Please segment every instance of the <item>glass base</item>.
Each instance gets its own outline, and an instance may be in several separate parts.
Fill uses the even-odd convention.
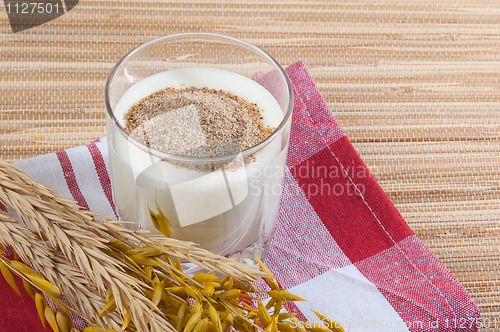
[[[260,267],[256,258],[263,260],[267,252],[266,248],[259,244],[255,244],[246,248],[242,251],[234,254],[230,256],[236,260],[247,265],[255,267]]]
[[[255,244],[246,248],[242,251],[229,256],[228,257],[232,258],[241,263],[254,267],[259,268],[259,264],[256,258],[263,260],[268,250],[262,246],[257,244]],[[192,263],[184,262],[182,265],[185,273],[191,276],[201,272],[209,272],[209,271]]]

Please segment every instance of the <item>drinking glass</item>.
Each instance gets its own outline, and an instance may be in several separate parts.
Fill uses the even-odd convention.
[[[268,250],[278,211],[289,141],[293,98],[292,86],[284,70],[272,57],[257,47],[240,40],[226,36],[206,33],[184,33],[162,37],[142,44],[124,56],[116,65],[110,74],[105,89],[107,136],[113,197],[120,219],[125,227],[158,232],[151,221],[150,210],[157,214],[161,211],[168,219],[171,237],[196,243],[203,248],[222,255],[229,255],[241,261],[254,263],[254,257],[263,258]],[[250,148],[223,156],[205,157],[191,157],[171,154],[154,149],[142,143],[125,130],[124,111],[140,99],[160,89],[171,85],[224,90],[257,104],[267,98],[267,102],[273,110],[264,109],[264,113],[269,112],[279,117],[278,124],[269,136]],[[177,77],[175,81],[168,80],[173,76]]]

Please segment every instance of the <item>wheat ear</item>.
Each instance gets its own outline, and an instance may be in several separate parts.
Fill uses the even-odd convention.
[[[100,317],[97,314],[105,304],[97,289],[81,272],[81,271],[68,261],[61,253],[46,246],[35,231],[19,224],[15,218],[8,214],[0,211],[0,243],[5,247],[10,246],[19,257],[25,262],[29,262],[31,266],[53,284],[58,286],[65,297],[72,305],[79,315],[90,323],[99,324],[102,326],[108,326],[116,329],[120,327],[122,318],[113,313]]]
[[[149,286],[124,272],[127,267],[123,262],[105,254],[108,249],[106,245],[107,239],[105,233],[98,236],[89,229],[87,225],[92,219],[91,215],[87,212],[74,209],[74,205],[69,201],[57,196],[51,189],[37,182],[31,180],[26,174],[9,164],[1,162],[0,167],[0,202],[14,210],[25,224],[32,227],[47,238],[47,243],[51,248],[61,251],[89,280],[93,280],[103,296],[109,289],[113,294],[118,309],[123,318],[128,311],[138,331],[171,331],[175,330],[151,300],[146,297],[143,290]]]

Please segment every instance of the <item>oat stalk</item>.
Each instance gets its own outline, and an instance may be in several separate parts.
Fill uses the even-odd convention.
[[[14,210],[24,224],[33,228],[38,232],[40,238],[46,239],[45,244],[54,250],[60,250],[69,261],[73,262],[76,266],[88,280],[92,280],[102,296],[109,290],[114,294],[116,305],[119,313],[123,318],[128,311],[138,331],[160,330],[165,331],[171,331],[175,330],[158,309],[144,294],[146,284],[124,272],[127,267],[123,262],[106,254],[108,237],[104,234],[97,234],[86,225],[93,220],[89,212],[75,209],[71,202],[56,195],[52,189],[31,180],[28,176],[11,165],[4,163],[0,163],[0,202]]]
[[[0,244],[11,247],[21,260],[31,263],[36,272],[19,261],[0,258],[0,270],[8,282],[12,285],[11,271],[24,278],[25,287],[34,298],[42,322],[47,321],[55,331],[77,331],[65,311],[79,314],[93,325],[83,332],[100,331],[211,331],[224,332],[231,326],[240,331],[289,331],[294,324],[301,331],[344,331],[317,324],[308,326],[296,321],[294,313],[280,313],[288,301],[301,301],[302,299],[280,288],[271,272],[260,262],[261,269],[254,268],[199,248],[191,243],[142,232],[124,229],[116,222],[108,221],[102,222],[94,220],[90,211],[77,210],[74,202],[57,196],[53,189],[31,180],[28,176],[11,165],[0,162],[0,203],[12,209],[12,213],[0,212]],[[250,295],[257,292],[251,282],[263,278],[272,287],[265,293],[272,298],[265,307],[258,298]],[[180,260],[189,261],[207,270],[190,277],[184,272]],[[34,294],[33,288],[38,288],[62,309],[53,311],[39,294]],[[71,306],[66,305],[59,297],[62,292]],[[209,271],[215,271],[225,274],[224,279]]]
[[[61,290],[68,302],[74,304],[75,308],[73,310],[78,311],[78,315],[90,323],[96,323],[103,326],[109,326],[115,328],[120,326],[121,322],[121,318],[116,314],[100,317],[97,314],[105,304],[96,287],[81,272],[58,251],[46,246],[35,231],[19,224],[17,220],[12,216],[6,213],[0,211],[0,243],[5,247],[10,246],[23,262],[30,262],[31,267],[41,274],[51,283],[58,286]],[[51,300],[57,301],[57,299],[51,298]]]

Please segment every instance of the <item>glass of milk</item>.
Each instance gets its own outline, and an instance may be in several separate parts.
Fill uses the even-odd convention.
[[[222,255],[230,255],[237,259],[251,263],[255,257],[262,258],[268,249],[278,211],[289,141],[293,96],[291,84],[283,68],[270,56],[255,46],[227,36],[205,33],[184,33],[159,38],[138,46],[122,58],[113,69],[106,84],[105,99],[107,110],[107,128],[110,170],[114,202],[125,227],[157,232],[150,218],[149,209],[157,213],[158,205],[170,223],[172,237],[197,243],[200,247]],[[131,136],[125,129],[124,115],[132,105],[148,95],[166,87],[179,88],[205,88],[227,91],[259,106],[262,110],[263,123],[275,128],[273,132],[259,143],[245,150],[229,155],[213,157],[189,157],[170,154],[150,148]]]

